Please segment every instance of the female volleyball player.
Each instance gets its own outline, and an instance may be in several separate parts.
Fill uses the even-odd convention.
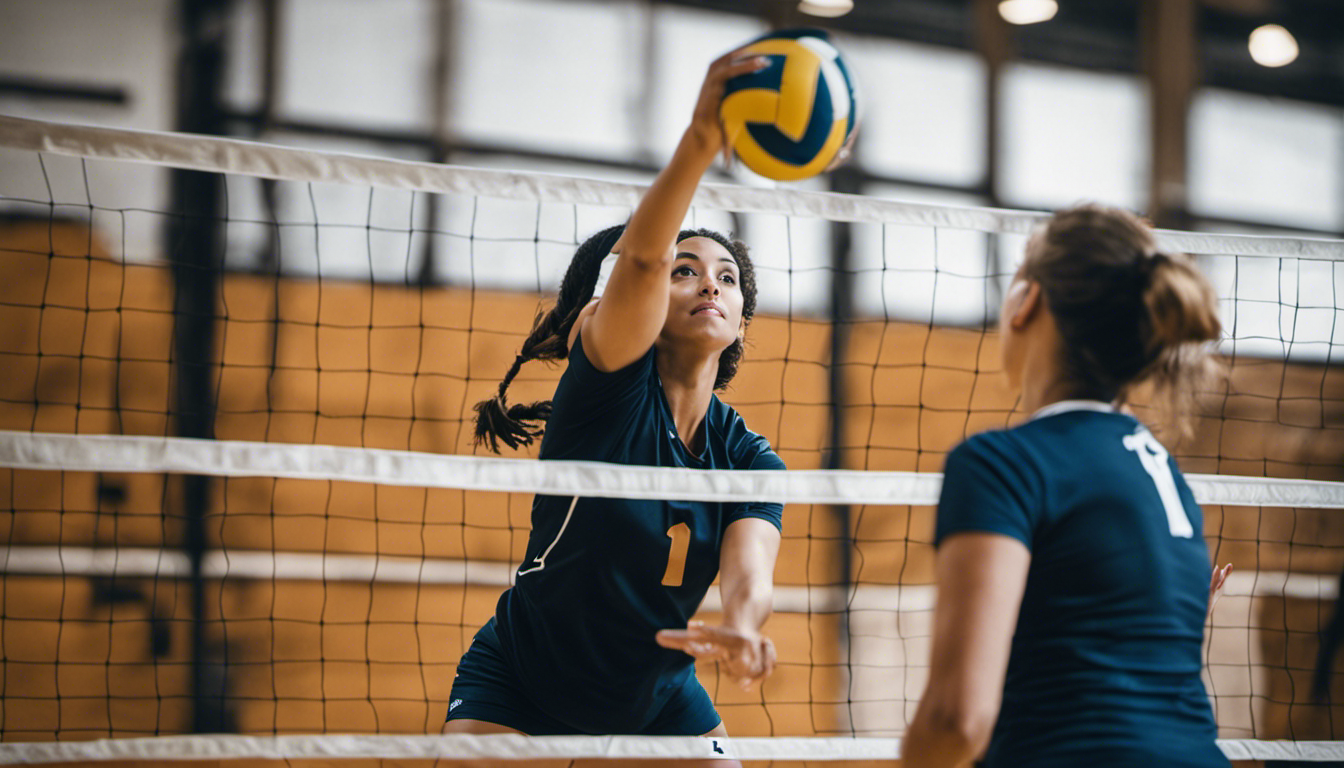
[[[694,677],[692,653],[718,658],[727,674],[746,685],[771,673],[775,660],[774,646],[759,630],[771,611],[772,574],[780,540],[781,505],[649,501],[537,495],[533,502],[531,538],[514,586],[500,597],[495,616],[476,636],[455,678],[443,733],[722,735],[726,733],[707,693]],[[709,67],[692,121],[671,160],[645,195],[626,226],[604,230],[577,249],[552,310],[539,319],[494,399],[479,404],[478,437],[495,448],[530,443],[546,422],[539,457],[695,468],[780,469],[784,466],[765,439],[747,429],[741,417],[713,394],[735,374],[746,326],[754,310],[756,281],[743,245],[708,230],[678,231],[700,180],[724,145],[717,113],[726,78],[762,67],[758,59],[737,60],[731,53]],[[503,393],[525,359],[569,359],[552,401],[506,408]],[[718,572],[721,576],[723,624],[686,627]]]
[[[1032,419],[1016,428],[975,435],[948,455],[935,535],[937,594],[928,685],[902,747],[907,768],[968,765],[982,757],[984,766],[1225,766],[1201,673],[1200,650],[1212,576],[1200,510],[1166,449],[1135,418],[1115,409],[1139,384],[1152,383],[1175,403],[1189,403],[1198,381],[1213,368],[1204,348],[1220,334],[1214,291],[1186,256],[1158,253],[1150,230],[1131,214],[1094,206],[1059,212],[1033,239],[1003,304],[1000,327],[1004,371]]]

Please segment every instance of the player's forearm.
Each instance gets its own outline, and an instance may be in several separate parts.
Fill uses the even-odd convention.
[[[642,266],[662,267],[672,255],[670,249],[676,238],[702,176],[714,161],[717,151],[714,145],[688,129],[679,144],[673,157],[645,194],[631,219],[621,240],[622,259],[629,257]]]
[[[982,699],[970,698],[949,689],[926,688],[915,716],[902,740],[902,759],[904,768],[951,768],[970,765],[981,755],[988,744],[998,712],[996,702],[992,707]]]
[[[974,707],[940,706],[926,702],[922,703],[902,741],[902,759],[904,768],[958,768],[971,765],[983,752],[988,743],[995,717]]]
[[[721,583],[721,594],[723,605],[723,624],[728,627],[750,633],[758,633],[771,614],[773,606],[773,584],[769,578],[748,577],[735,580],[731,583]]]
[[[971,766],[976,755],[976,750],[963,733],[956,729],[929,729],[913,723],[902,739],[902,768],[960,768]]]

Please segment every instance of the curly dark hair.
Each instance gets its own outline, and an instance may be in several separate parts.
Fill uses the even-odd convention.
[[[477,415],[474,444],[486,443],[493,452],[500,453],[500,442],[513,449],[531,444],[544,433],[544,424],[550,416],[552,401],[546,400],[508,406],[505,393],[524,363],[530,360],[556,361],[566,359],[569,353],[568,338],[578,315],[591,299],[603,259],[609,255],[626,226],[618,225],[597,232],[578,247],[562,280],[555,304],[547,311],[539,312],[513,364],[500,383],[496,395],[475,405]],[[754,269],[745,243],[713,230],[701,228],[679,231],[677,243],[692,237],[708,237],[723,246],[737,262],[743,300],[742,321],[749,324],[755,312],[757,289]],[[714,388],[722,391],[734,377],[745,350],[739,337],[721,353]]]

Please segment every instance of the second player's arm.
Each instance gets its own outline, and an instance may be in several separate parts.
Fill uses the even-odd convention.
[[[916,713],[902,742],[904,768],[949,768],[971,765],[986,749],[999,712],[1010,649],[1032,556],[1024,544],[1008,535],[974,532],[953,535],[944,540],[937,550],[934,568],[939,598],[935,607],[929,680]]]

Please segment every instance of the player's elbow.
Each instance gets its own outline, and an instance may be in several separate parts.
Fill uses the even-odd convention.
[[[997,717],[996,708],[981,703],[965,702],[934,702],[921,713],[923,737],[910,744],[911,750],[919,751],[921,743],[934,752],[943,760],[951,759],[950,765],[977,759],[988,745]]]
[[[979,705],[964,705],[949,713],[943,723],[948,733],[964,746],[970,755],[978,756],[988,744],[997,718],[997,713],[987,706]]]
[[[667,271],[674,260],[674,249],[670,248],[665,244],[642,243],[636,238],[632,238],[631,242],[623,243],[620,254],[620,260],[629,262],[642,271],[656,271],[660,274]]]

